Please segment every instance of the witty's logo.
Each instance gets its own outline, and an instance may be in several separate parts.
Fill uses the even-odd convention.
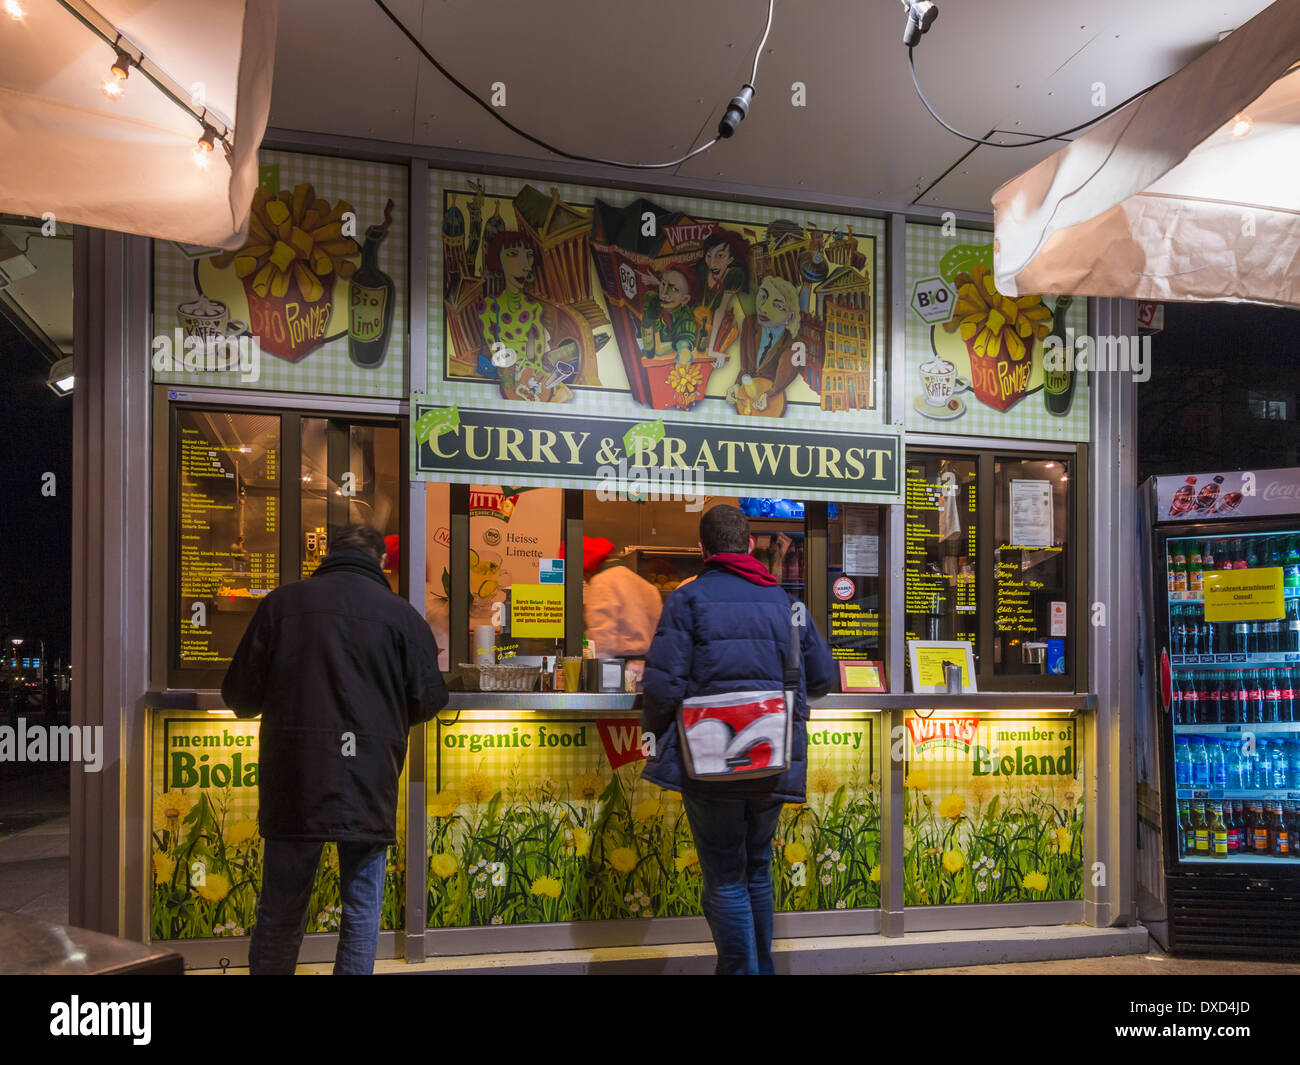
[[[508,524],[520,497],[517,493],[507,496],[499,487],[488,489],[472,489],[470,493],[469,506],[470,517],[491,517]]]
[[[922,757],[928,752],[953,751],[963,756],[967,755],[976,738],[980,718],[928,718],[910,717],[906,719],[914,756]]]

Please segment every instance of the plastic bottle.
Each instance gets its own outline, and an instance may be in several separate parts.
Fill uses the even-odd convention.
[[[1266,741],[1260,741],[1257,746],[1253,758],[1253,789],[1261,791],[1270,790],[1272,785],[1272,764],[1270,747]]]
[[[1191,787],[1191,763],[1189,743],[1187,737],[1176,737],[1175,743],[1174,764],[1175,788],[1186,788]]]
[[[1223,740],[1222,746],[1224,755],[1226,776],[1226,789],[1235,791],[1244,790],[1250,788],[1245,775],[1246,769],[1238,743],[1234,740]]]
[[[1200,737],[1191,737],[1189,742],[1192,780],[1192,788],[1209,788],[1209,762],[1204,740]]]
[[[1222,789],[1227,788],[1227,774],[1226,763],[1222,743],[1213,739],[1206,740],[1209,779],[1211,788]]]
[[[1283,746],[1280,740],[1274,739],[1271,745],[1271,754],[1273,789],[1278,790],[1288,789],[1289,773],[1288,759]]]

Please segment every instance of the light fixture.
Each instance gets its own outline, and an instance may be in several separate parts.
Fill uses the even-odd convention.
[[[3,8],[6,14],[15,21],[22,21],[25,17],[26,13],[17,0],[4,0]]]
[[[54,393],[61,397],[68,395],[72,392],[74,384],[74,376],[73,357],[69,356],[59,360],[51,366],[47,380],[47,384]]]
[[[201,169],[207,169],[215,144],[215,130],[209,125],[205,124],[203,132],[193,150],[194,163]]]
[[[120,99],[124,94],[124,83],[127,79],[134,61],[128,52],[120,46],[115,46],[116,56],[110,70],[110,74],[101,82],[101,90],[106,97],[113,100]]]
[[[1239,138],[1243,137],[1250,132],[1253,127],[1253,121],[1246,113],[1242,112],[1234,116],[1231,134],[1234,138]]]

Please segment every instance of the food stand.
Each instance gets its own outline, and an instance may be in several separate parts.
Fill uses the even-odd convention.
[[[119,776],[74,794],[79,822],[117,839],[123,865],[98,852],[73,865],[74,916],[180,950],[192,967],[245,959],[261,867],[256,820],[257,724],[232,718],[216,689],[252,608],[274,586],[310,574],[337,526],[366,520],[388,536],[390,583],[430,620],[454,689],[448,709],[412,733],[399,826],[386,877],[381,958],[708,940],[699,908],[699,871],[679,797],[639,781],[644,751],[635,691],[464,691],[460,669],[489,643],[493,663],[583,654],[585,587],[580,565],[584,536],[606,536],[662,595],[687,576],[700,512],[723,501],[747,508],[764,558],[830,639],[844,684],[811,708],[808,803],[783,811],[773,855],[778,938],[1124,921],[1126,858],[1112,811],[1123,777],[1109,753],[1121,679],[1110,677],[1102,716],[1094,676],[1112,637],[1095,619],[1094,536],[1111,512],[1094,504],[1096,400],[1085,374],[1066,380],[1043,365],[1045,340],[1091,327],[1087,302],[1001,298],[991,286],[991,233],[916,215],[749,203],[721,188],[711,197],[582,185],[553,172],[527,179],[432,168],[427,158],[342,159],[311,141],[264,150],[249,245],[233,253],[100,235],[80,239],[89,280],[127,324],[111,336],[101,308],[82,317],[101,342],[89,389],[109,432],[147,425],[126,450],[145,461],[122,500],[86,499],[126,532],[85,548],[98,581],[116,581],[148,639],[133,638],[103,695],[83,691],[81,713],[117,727]],[[911,643],[969,647],[966,691],[914,692]],[[314,891],[302,961],[331,957],[338,920],[338,863],[325,860]],[[117,619],[103,616],[79,634],[82,650],[105,666]],[[184,362],[186,338],[229,341],[225,364]],[[116,255],[128,264],[117,281],[98,273]],[[1094,871],[1111,861],[1113,894]],[[79,449],[97,427],[79,421]]]

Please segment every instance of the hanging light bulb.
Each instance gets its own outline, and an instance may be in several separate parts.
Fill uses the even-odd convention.
[[[116,50],[116,57],[111,67],[109,76],[105,78],[101,84],[101,90],[106,97],[113,100],[120,99],[124,93],[124,84],[128,77],[133,61],[128,53],[119,46]]]
[[[1253,121],[1246,113],[1242,112],[1237,114],[1234,118],[1231,133],[1234,138],[1239,138],[1243,137],[1253,129]]]
[[[21,21],[25,18],[26,12],[17,0],[4,0],[3,8],[6,14],[15,21]]]
[[[215,146],[215,131],[212,127],[205,124],[204,130],[193,151],[194,163],[201,169],[208,169],[210,158]]]

